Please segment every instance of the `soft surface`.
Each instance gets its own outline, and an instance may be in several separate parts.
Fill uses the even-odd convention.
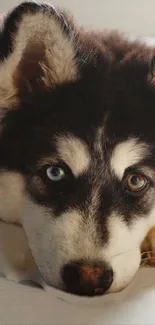
[[[3,278],[0,278],[0,324],[13,325],[24,325],[28,324],[39,325],[53,325],[57,324],[62,325],[95,325],[134,324],[155,324],[155,314],[154,310],[155,294],[155,268],[144,268],[139,270],[133,281],[126,289],[119,293],[105,296],[98,298],[82,298],[68,295],[48,287],[46,292],[42,289],[14,283]]]

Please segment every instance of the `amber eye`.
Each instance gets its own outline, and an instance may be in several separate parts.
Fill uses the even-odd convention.
[[[126,186],[128,190],[136,192],[143,190],[145,187],[146,189],[146,187],[148,183],[147,179],[144,175],[138,174],[132,174],[128,175],[128,176],[126,180]]]

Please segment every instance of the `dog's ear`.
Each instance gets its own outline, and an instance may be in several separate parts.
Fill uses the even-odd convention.
[[[41,5],[34,2],[25,2],[18,6],[14,10],[6,19],[3,25],[0,37],[0,108],[6,108],[10,109],[18,107],[19,102],[23,95],[30,94],[34,96],[52,88],[59,84],[74,81],[77,77],[75,34],[74,25],[67,16],[57,9],[49,5]]]

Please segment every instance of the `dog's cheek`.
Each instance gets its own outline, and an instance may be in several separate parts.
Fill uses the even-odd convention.
[[[33,257],[38,268],[45,282],[56,287],[63,288],[60,272],[62,266],[67,260],[67,253],[64,252],[68,250],[65,246],[64,233],[63,228],[61,223],[60,227],[58,221],[52,213],[51,208],[50,210],[33,202],[33,201],[29,196],[25,197],[22,214],[22,223],[28,239],[28,243],[32,253]]]
[[[28,242],[37,266],[45,282],[60,289],[63,289],[63,283],[61,277],[61,271],[64,265],[73,260],[89,259],[93,261],[95,259],[100,258],[100,250],[95,243],[97,241],[95,225],[91,218],[87,223],[83,222],[82,214],[75,210],[69,210],[58,217],[54,216],[51,210],[34,203],[31,198],[26,197],[23,212],[22,214],[23,226],[26,232],[28,238]],[[94,236],[96,240],[93,240]]]
[[[25,231],[28,239],[28,243],[37,266],[41,271],[43,267],[43,275],[47,276],[48,270],[48,268],[46,271],[46,260],[50,260],[48,255],[50,250],[50,240],[49,236],[50,230],[50,223],[51,223],[47,213],[46,214],[45,208],[38,205],[33,202],[30,197],[26,196],[24,200],[24,202],[22,212],[22,224]],[[48,243],[48,250],[47,247],[47,241]]]
[[[107,260],[113,269],[114,273],[114,281],[109,291],[110,292],[115,292],[119,291],[129,284],[138,269],[140,265],[141,259],[141,244],[149,230],[154,222],[154,207],[147,216],[140,217],[135,215],[130,225],[127,224],[123,218],[116,214],[109,217],[108,227],[110,240],[108,244],[104,253],[106,254]]]
[[[125,256],[124,254],[121,254],[112,259],[111,265],[114,271],[114,281],[112,285],[109,290],[109,292],[116,292],[120,291],[124,288],[132,281],[133,277],[137,271],[139,267],[141,259],[140,249],[138,248],[133,249],[126,252]]]
[[[0,173],[0,199],[1,197],[0,206],[0,220],[10,223],[11,223],[21,224],[21,214],[22,204],[25,193],[25,189],[26,185],[24,179],[24,178],[20,173],[16,172],[12,172],[5,170],[1,170]]]

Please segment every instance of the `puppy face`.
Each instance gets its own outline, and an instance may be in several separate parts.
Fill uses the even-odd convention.
[[[78,31],[63,13],[48,6],[39,6],[34,3],[25,3],[20,6],[8,17],[1,33],[0,96],[0,106],[2,113],[0,147],[1,157],[0,161],[1,171],[0,181],[2,199],[8,192],[8,201],[3,199],[0,205],[1,218],[6,220],[9,208],[9,219],[23,224],[34,259],[43,277],[47,283],[58,288],[82,295],[92,295],[118,291],[125,287],[131,280],[139,266],[140,260],[140,245],[148,231],[155,223],[155,170],[154,163],[155,151],[154,146],[155,142],[154,119],[155,90],[149,78],[149,69],[154,50],[139,44],[127,42],[116,35],[90,34]],[[18,206],[14,207],[15,192],[18,193]]]

